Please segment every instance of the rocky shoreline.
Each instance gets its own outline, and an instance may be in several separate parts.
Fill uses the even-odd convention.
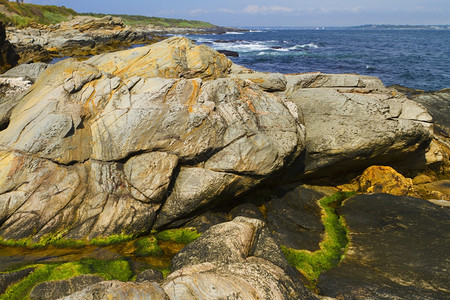
[[[71,58],[52,65],[30,63],[11,69],[0,78],[0,237],[5,253],[12,247],[53,247],[72,244],[83,247],[114,236],[126,242],[125,257],[140,247],[149,250],[149,245],[134,241],[168,229],[194,228],[202,234],[176,254],[171,261],[170,273],[164,278],[145,263],[144,271],[130,267],[131,258],[107,264],[116,264],[112,272],[92,261],[76,260],[43,265],[31,264],[29,268],[0,273],[0,289],[9,298],[28,296],[32,299],[89,299],[142,297],[153,299],[350,299],[445,299],[450,293],[445,271],[450,266],[446,248],[450,223],[448,207],[449,183],[448,97],[447,91],[420,93],[385,87],[378,78],[353,74],[280,74],[256,72],[234,64],[225,56],[204,45],[196,45],[184,37],[173,37],[148,46],[96,55],[82,61]],[[73,48],[93,56],[104,41],[117,40],[125,45],[148,38],[148,29],[137,31],[112,18],[107,17],[93,22],[80,18],[47,29],[30,29],[9,36],[14,44],[37,45],[48,52],[56,47],[58,55],[74,54]],[[164,243],[154,237],[152,247],[160,247]],[[128,275],[115,282],[117,273]],[[26,280],[34,282],[25,289]],[[433,253],[432,258],[422,253]]]
[[[122,19],[118,17],[107,16],[100,18],[88,16],[75,16],[71,20],[53,25],[41,25],[35,24],[34,27],[19,29],[12,27],[7,28],[6,38],[14,45],[15,52],[19,55],[19,64],[37,62],[50,62],[53,58],[66,57],[78,57],[83,58],[102,53],[126,49],[137,44],[141,45],[154,43],[166,38],[169,34],[173,35],[188,34],[222,34],[228,31],[239,31],[239,29],[221,27],[217,26],[209,28],[194,28],[160,27],[152,25],[142,26],[127,26]]]

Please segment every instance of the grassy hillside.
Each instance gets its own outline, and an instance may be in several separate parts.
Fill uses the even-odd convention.
[[[10,2],[6,0],[0,0],[0,21],[6,24],[21,28],[26,27],[33,23],[44,24],[46,25],[59,23],[59,22],[68,20],[70,16],[83,15],[87,15],[97,17],[103,17],[107,14],[90,13],[80,14],[69,8],[50,5],[39,5],[22,3]],[[200,21],[192,21],[180,19],[175,19],[152,17],[129,15],[112,15],[114,16],[122,18],[127,25],[135,26],[140,25],[151,25],[165,27],[194,28],[211,28],[216,26],[209,23]]]
[[[66,20],[71,16],[79,14],[73,10],[68,8],[49,5],[39,5],[11,2],[4,0],[0,0],[0,21],[6,24],[15,26],[20,28],[29,26],[31,23],[46,24],[44,25],[55,24]]]
[[[193,28],[208,28],[215,27],[215,25],[206,22],[180,19],[175,19],[154,17],[150,17],[135,15],[113,15],[111,16],[119,17],[123,20],[125,24],[132,26],[140,26],[151,25],[163,27]],[[103,17],[107,14],[89,13],[83,13],[80,15],[87,15],[97,17]]]

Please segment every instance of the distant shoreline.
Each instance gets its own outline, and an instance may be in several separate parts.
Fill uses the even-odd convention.
[[[284,30],[282,29],[291,30],[340,30],[344,29],[349,30],[450,30],[450,25],[379,25],[367,24],[369,25],[349,26],[263,26],[235,26],[242,29],[255,30],[260,30],[264,29],[269,30]]]

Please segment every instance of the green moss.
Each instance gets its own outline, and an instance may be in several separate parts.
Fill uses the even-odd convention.
[[[201,232],[199,234],[195,228],[181,228],[179,229],[171,229],[157,233],[155,235],[156,239],[164,241],[168,241],[183,244],[188,244],[196,239],[201,236]]]
[[[78,262],[71,262],[60,264],[32,265],[26,267],[37,267],[34,271],[22,281],[8,288],[4,295],[0,296],[0,299],[28,299],[30,291],[39,283],[49,281],[63,280],[84,274],[95,274],[103,277],[107,280],[113,280],[128,281],[133,277],[133,273],[128,262],[125,260],[110,260],[84,259]]]
[[[343,217],[339,217],[332,205],[340,206],[344,200],[354,194],[354,192],[340,192],[319,200],[319,204],[323,211],[322,220],[325,230],[325,236],[323,240],[320,244],[320,249],[314,252],[306,250],[299,250],[286,247],[282,245],[281,248],[286,258],[290,264],[298,269],[311,282],[311,286],[315,287],[320,274],[338,265],[344,256],[348,246],[349,238]]]
[[[4,300],[23,299],[27,299],[29,293],[33,287],[42,282],[47,281],[50,276],[52,269],[56,266],[52,265],[41,265],[36,268],[34,272],[33,272],[23,280],[16,284],[15,284],[7,289],[4,295],[0,296],[0,299]]]
[[[107,280],[113,280],[128,281],[133,277],[133,273],[131,269],[130,265],[127,261],[122,259],[116,260],[100,260],[94,259],[88,258],[90,259],[84,259],[78,262],[82,266],[88,269],[90,273],[99,275],[103,277]]]
[[[59,248],[81,248],[85,246],[91,245],[96,246],[103,247],[126,242],[130,241],[135,238],[135,235],[119,234],[112,235],[105,238],[95,238],[89,241],[82,240],[68,239],[62,237],[64,232],[54,234],[50,234],[43,237],[37,242],[33,242],[31,238],[25,238],[18,240],[7,240],[1,237],[0,238],[0,245],[12,247],[40,248],[48,246],[53,246]]]
[[[142,238],[137,241],[136,242],[137,250],[135,251],[135,255],[138,256],[160,256],[163,254],[163,250],[161,248],[158,244],[158,240],[153,236],[149,236],[149,237]]]
[[[95,238],[91,240],[90,239],[89,245],[102,246],[107,246],[115,244],[117,244],[130,241],[134,239],[136,235],[119,234],[115,234],[109,236],[105,238]]]

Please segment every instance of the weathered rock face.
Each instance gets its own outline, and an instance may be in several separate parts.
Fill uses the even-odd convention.
[[[69,59],[47,68],[26,95],[12,106],[11,112],[5,116],[5,127],[0,133],[1,166],[0,173],[0,235],[6,238],[20,238],[32,235],[36,239],[46,234],[59,233],[72,238],[104,236],[114,233],[135,233],[149,231],[155,223],[158,228],[191,214],[203,206],[232,198],[248,190],[295,159],[303,149],[304,130],[292,105],[279,96],[265,92],[252,82],[225,78],[231,65],[227,58],[203,46],[196,46],[184,38],[175,37],[158,44],[142,48],[98,56],[84,62]]]
[[[15,67],[9,70],[0,76],[0,78],[7,77],[18,78],[18,77],[27,79],[33,82],[33,84],[41,72],[45,70],[48,66],[48,64],[42,63],[31,63],[29,64],[22,64]]]
[[[391,164],[402,160],[410,153],[416,153],[420,148],[424,150],[430,141],[432,134],[431,126],[432,118],[422,106],[398,94],[386,89],[378,79],[371,77],[355,75],[329,75],[317,73],[297,75],[286,75],[287,81],[286,94],[288,99],[296,104],[303,113],[307,134],[305,159],[296,163],[292,175],[300,170],[306,172],[300,177],[305,178],[336,174],[367,167],[374,164]]]
[[[184,248],[173,260],[172,271],[164,283],[163,287],[170,299],[317,299],[303,285],[299,280],[298,273],[289,266],[284,258],[279,247],[275,242],[263,221],[241,217],[237,217],[233,221],[220,224],[212,227],[199,238]]]
[[[450,214],[448,208],[442,208],[425,200],[404,196],[400,197],[386,194],[376,194],[372,195],[359,195],[346,200],[343,208],[339,209],[339,214],[344,216],[350,232],[351,245],[339,267],[330,270],[320,276],[318,285],[323,295],[345,299],[447,299],[450,294],[448,282],[448,271],[450,264],[448,257],[448,246],[450,227]]]

